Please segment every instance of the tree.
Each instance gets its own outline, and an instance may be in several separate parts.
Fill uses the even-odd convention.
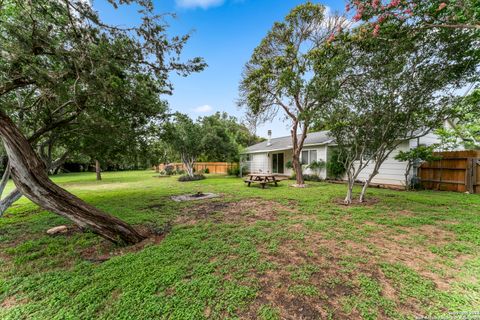
[[[407,151],[401,151],[395,156],[394,160],[402,161],[406,162],[405,181],[405,189],[408,190],[412,188],[412,184],[409,179],[411,173],[411,169],[415,166],[418,166],[422,162],[427,161],[431,161],[440,160],[442,157],[434,154],[435,149],[439,146],[436,145],[424,146],[420,145]]]
[[[202,157],[201,157],[203,161],[209,161],[230,162],[239,161],[239,155],[241,150],[255,143],[259,140],[257,136],[251,134],[245,126],[239,123],[235,117],[230,116],[226,113],[217,112],[216,114],[198,119],[204,129],[204,135],[202,139],[202,142],[205,147]]]
[[[478,0],[449,1],[447,0],[385,0],[350,0],[346,7],[347,11],[354,10],[355,14],[353,18],[356,21],[362,20],[367,21],[373,21],[374,32],[378,32],[383,22],[390,19],[405,21],[414,26],[424,28],[449,29],[465,29],[480,30],[479,8],[479,4]]]
[[[475,78],[475,69],[478,64],[478,57],[449,54],[446,47],[436,41],[436,32],[412,32],[411,26],[395,22],[383,23],[381,36],[372,35],[364,26],[358,27],[348,35],[338,37],[337,44],[348,49],[348,62],[344,71],[353,81],[347,81],[334,104],[338,110],[334,114],[339,125],[335,125],[335,138],[351,152],[355,148],[355,158],[347,162],[347,174],[351,177],[348,194],[351,194],[351,188],[360,171],[370,164],[373,169],[364,183],[359,202],[364,201],[367,189],[373,179],[378,173],[381,166],[394,150],[403,142],[423,136],[439,126],[454,113],[452,107],[461,97],[454,94],[455,90],[460,89]],[[455,32],[451,32],[449,44],[457,42]],[[342,119],[342,112],[347,117],[353,117],[352,121]],[[357,131],[352,128],[356,125],[362,125]],[[351,201],[347,195],[346,204]],[[351,136],[351,132],[355,132],[356,137]],[[351,141],[340,141],[345,138]]]
[[[189,36],[168,38],[163,17],[152,14],[153,8],[151,1],[140,1],[143,17],[141,25],[124,29],[103,23],[89,5],[82,1],[53,1],[41,0],[28,2],[17,0],[0,2],[0,52],[0,135],[9,159],[10,175],[20,192],[39,206],[69,219],[82,228],[86,228],[113,242],[127,244],[139,242],[145,237],[128,224],[86,203],[53,183],[48,177],[45,165],[32,148],[42,136],[57,129],[72,125],[83,117],[94,117],[96,113],[110,113],[135,112],[138,117],[151,117],[150,104],[136,110],[125,109],[127,104],[117,104],[118,99],[138,95],[149,96],[151,100],[158,100],[159,95],[171,93],[172,87],[167,78],[171,71],[185,75],[203,69],[204,63],[199,57],[182,64],[178,57]],[[34,132],[22,131],[22,117],[26,114],[34,114],[49,121],[39,121],[42,125]],[[12,103],[19,96],[21,101],[32,102],[26,104]]]
[[[331,104],[327,116],[328,122],[331,128],[329,134],[335,141],[335,150],[334,159],[336,163],[335,171],[339,176],[345,174],[347,178],[347,193],[344,202],[347,205],[352,204],[353,190],[354,185],[360,174],[368,165],[370,161],[368,154],[372,127],[376,126],[375,121],[361,109],[354,108],[340,102],[343,99],[339,99]]]
[[[310,123],[314,112],[318,112],[333,94],[337,88],[336,83],[332,83],[332,74],[337,69],[331,69],[329,65],[314,64],[314,57],[321,54],[321,47],[328,43],[333,31],[343,28],[344,22],[343,18],[326,16],[324,6],[308,2],[293,9],[283,22],[277,22],[255,50],[250,60],[246,65],[240,87],[240,99],[239,104],[247,108],[247,113],[259,116],[263,119],[273,119],[281,109],[284,115],[292,124],[291,132],[293,151],[292,162],[296,177],[296,185],[300,187],[304,186],[300,156]],[[324,99],[314,99],[320,95]],[[328,67],[322,70],[322,66]]]
[[[445,149],[453,149],[461,145],[466,149],[480,149],[480,89],[477,89],[463,99],[456,108],[455,118],[450,121],[452,128],[439,130],[436,133],[440,135],[442,142],[442,147]]]
[[[204,151],[205,147],[202,141],[205,132],[203,127],[200,122],[195,122],[186,115],[180,113],[176,113],[173,121],[169,122],[165,124],[160,138],[179,154],[182,162],[185,166],[187,173],[189,177],[194,177],[194,164]]]

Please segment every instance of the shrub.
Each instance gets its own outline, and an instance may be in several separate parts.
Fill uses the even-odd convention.
[[[210,173],[209,168],[205,168],[204,171],[205,174],[209,174]]]
[[[235,167],[230,167],[228,168],[227,169],[227,175],[232,176],[237,176],[241,173],[240,172],[239,168]]]
[[[232,176],[240,176],[240,167],[236,167],[231,167],[227,169],[227,175]],[[246,166],[242,166],[242,175],[248,174],[248,167]]]
[[[166,175],[174,175],[175,173],[175,167],[172,165],[167,165],[166,167],[165,165],[164,171]]]
[[[324,180],[317,175],[311,174],[303,174],[304,181],[308,181],[317,182],[323,181]],[[296,180],[296,174],[292,174],[292,175],[290,179],[295,180]]]
[[[292,161],[287,161],[285,165],[286,168],[289,169],[293,169],[293,165]]]
[[[196,174],[192,177],[188,175],[183,175],[179,177],[178,181],[183,182],[195,181],[207,179],[206,178],[204,175],[200,174]]]
[[[179,169],[177,169],[174,174],[179,175],[184,175],[185,174],[185,170]]]
[[[304,174],[303,177],[305,181],[312,181],[316,182],[323,181],[323,179],[321,179],[318,175],[312,174]]]
[[[346,171],[344,164],[345,160],[344,161],[344,156],[336,149],[332,149],[332,154],[330,159],[327,164],[327,176],[330,178],[339,179],[343,177]]]

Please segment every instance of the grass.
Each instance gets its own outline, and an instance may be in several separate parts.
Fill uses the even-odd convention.
[[[405,192],[371,189],[369,195],[379,200],[373,205],[345,207],[334,202],[346,192],[343,185],[310,182],[307,189],[290,188],[285,181],[277,188],[247,188],[240,179],[210,175],[206,180],[184,183],[178,182],[175,177],[158,179],[151,171],[137,172],[105,173],[101,182],[94,181],[94,174],[86,173],[54,176],[55,181],[88,202],[135,225],[151,225],[161,228],[171,224],[171,229],[161,242],[153,242],[136,251],[114,247],[93,234],[76,232],[53,237],[46,235],[45,230],[58,225],[71,223],[40,208],[23,198],[0,219],[0,319],[7,319],[252,319],[386,319],[407,319],[419,316],[438,316],[453,312],[480,311],[480,196],[445,192]],[[170,196],[198,191],[220,193],[220,198],[197,202],[179,203],[169,200]],[[107,261],[101,263],[90,256],[110,256]]]

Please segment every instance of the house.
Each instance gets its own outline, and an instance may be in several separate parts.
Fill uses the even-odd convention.
[[[249,147],[243,152],[243,157],[249,172],[256,173],[271,173],[288,175],[292,175],[293,170],[288,168],[286,164],[292,160],[293,149],[291,136],[275,138],[271,138],[271,132],[270,130],[267,140]],[[404,142],[398,146],[381,166],[379,174],[373,179],[372,183],[377,184],[401,186],[404,185],[405,177],[406,163],[397,161],[394,158],[401,150],[406,151],[419,145],[431,145],[440,141],[434,133],[429,133],[423,137]],[[335,146],[334,140],[329,136],[328,131],[314,132],[307,134],[301,154],[301,162],[304,166],[304,174],[315,174],[307,166],[314,161],[323,161],[327,163],[331,157],[332,151]],[[373,169],[373,165],[371,164],[360,173],[358,180],[365,181]],[[327,169],[325,168],[318,173],[321,178],[332,178],[327,176]]]

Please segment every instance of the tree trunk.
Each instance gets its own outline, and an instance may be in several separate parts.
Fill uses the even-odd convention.
[[[0,218],[10,206],[19,199],[20,199],[22,195],[20,191],[16,188],[12,191],[11,191],[9,195],[2,199],[2,195],[5,189],[10,177],[10,167],[7,160],[5,164],[5,171],[0,182]]]
[[[408,162],[406,169],[405,178],[405,190],[407,191],[411,189],[411,187],[409,183],[409,177],[412,166],[411,162]]]
[[[120,244],[133,244],[142,241],[145,237],[138,233],[134,228],[117,218],[105,213],[83,201],[55,184],[49,179],[44,163],[40,160],[27,140],[9,117],[0,110],[0,136],[3,141],[9,160],[12,178],[19,191],[29,199],[44,209],[62,216],[70,220],[80,227],[89,229],[108,240]]]
[[[306,187],[304,182],[302,166],[300,162],[300,154],[302,150],[304,141],[306,137],[307,128],[308,124],[304,124],[304,128],[303,128],[301,137],[299,142],[298,140],[297,131],[299,123],[298,119],[295,119],[291,132],[292,141],[293,149],[292,164],[296,177],[296,187]]]
[[[348,174],[347,183],[347,194],[345,199],[344,200],[344,204],[346,205],[350,205],[352,202],[353,193],[354,179],[352,175],[350,174]]]
[[[363,185],[362,190],[360,195],[359,200],[360,203],[364,202],[365,198],[365,195],[368,188],[370,184],[374,177],[378,174],[378,170],[374,170],[370,175]]]
[[[11,191],[9,195],[4,198],[0,200],[0,217],[4,216],[3,215],[9,207],[11,207],[12,204],[19,200],[22,196],[22,194],[19,189],[16,188],[12,191]]]
[[[304,186],[303,172],[301,162],[300,164],[299,153],[301,152],[295,152],[295,153],[292,158],[292,164],[296,177],[296,184],[299,188],[300,187]]]
[[[95,166],[96,176],[96,180],[100,181],[101,180],[102,180],[101,172],[101,168],[100,163],[98,160],[95,160]]]
[[[182,160],[185,166],[185,168],[187,172],[188,176],[192,177],[193,179],[194,175],[194,166],[195,160],[190,158],[191,157],[186,156],[182,156]]]

